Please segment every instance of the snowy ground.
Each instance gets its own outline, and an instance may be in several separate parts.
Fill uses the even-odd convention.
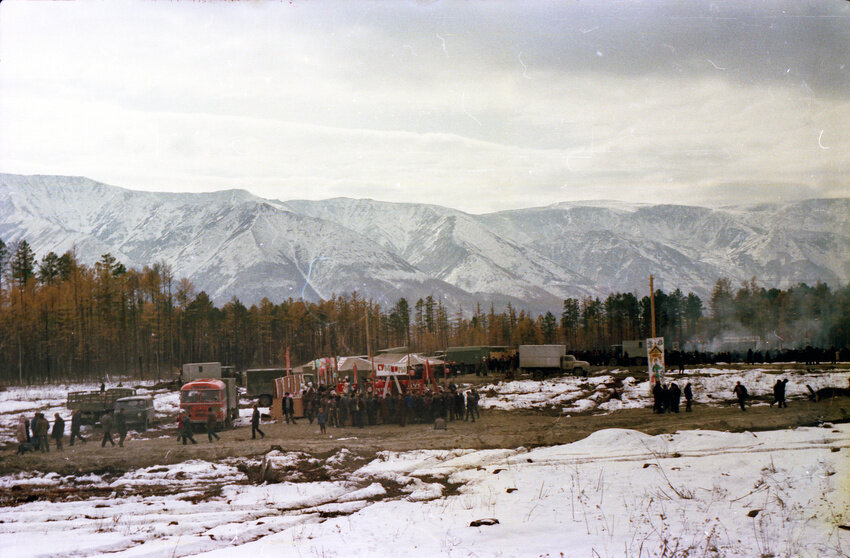
[[[614,369],[587,378],[564,376],[542,381],[532,380],[519,380],[479,386],[478,391],[482,396],[479,404],[482,408],[513,409],[552,407],[566,414],[592,411],[604,413],[626,408],[638,408],[651,406],[652,400],[648,382],[642,374],[639,380],[631,376],[626,377],[619,386],[614,375],[622,376],[622,371]],[[786,394],[788,398],[806,397],[808,384],[815,390],[826,386],[847,387],[850,371],[850,366],[826,373],[817,371],[762,369],[737,369],[699,368],[687,370],[685,375],[674,374],[665,378],[669,382],[675,382],[682,389],[691,382],[696,403],[714,405],[734,398],[732,391],[737,381],[745,385],[751,396],[768,395],[772,398],[773,386],[778,378],[785,378],[789,380]],[[611,398],[615,383],[619,399]]]
[[[603,430],[572,444],[537,449],[463,450],[384,452],[368,462],[345,449],[321,461],[305,454],[270,452],[263,463],[283,476],[284,482],[255,484],[246,473],[260,469],[260,462],[239,458],[217,463],[193,461],[138,470],[116,477],[93,475],[82,477],[19,475],[0,477],[0,489],[37,484],[79,491],[81,499],[56,502],[41,500],[0,509],[0,547],[15,556],[206,556],[226,557],[299,556],[686,556],[749,557],[768,556],[841,557],[850,553],[850,424],[752,434],[694,431],[652,437],[632,430]],[[472,521],[493,518],[498,524],[471,527]]]

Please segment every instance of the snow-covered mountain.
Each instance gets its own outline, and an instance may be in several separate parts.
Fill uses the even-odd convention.
[[[267,201],[241,189],[197,195],[131,191],[75,177],[0,175],[0,238],[9,243],[26,238],[38,255],[75,249],[79,260],[90,264],[108,252],[131,268],[163,261],[171,265],[175,277],[186,277],[220,304],[236,297],[249,305],[267,297],[273,301],[303,297],[310,300],[354,292],[389,306],[403,296],[412,302],[431,294],[450,308],[512,304],[533,311],[558,310],[564,297],[602,296],[615,291],[647,292],[649,274],[654,274],[658,288],[692,291],[705,298],[718,278],[727,276],[736,284],[754,277],[765,286],[787,287],[802,281],[844,285],[850,278],[850,199],[814,200],[791,204],[717,209],[667,205],[656,206],[610,202],[561,203],[546,207],[473,215],[436,205],[400,204],[342,198],[320,201]]]

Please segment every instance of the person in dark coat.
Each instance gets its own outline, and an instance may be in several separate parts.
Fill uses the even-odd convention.
[[[351,400],[347,391],[345,391],[339,401],[338,409],[339,419],[339,426],[342,427],[347,426],[348,424],[350,412],[350,404]]]
[[[787,407],[787,403],[785,401],[785,389],[787,380],[778,379],[773,388],[774,394],[774,401],[770,403],[771,407],[774,403],[777,403],[779,408]]]
[[[260,422],[260,412],[258,408],[256,402],[253,406],[253,411],[251,420],[252,432],[252,439],[256,439],[256,434],[259,433],[263,439],[265,436],[264,432],[259,428]]]
[[[122,447],[128,431],[127,426],[125,410],[122,408],[120,408],[114,419],[114,423],[115,429],[119,436],[119,447]]]
[[[33,440],[34,445],[38,446],[38,441],[35,434],[36,428],[36,424],[40,413],[36,412],[31,420],[29,424],[30,430]]]
[[[459,390],[454,393],[454,406],[455,420],[463,420],[464,414],[465,403],[463,394]]]
[[[114,448],[115,443],[111,435],[113,427],[113,417],[111,413],[107,412],[102,415],[100,420],[104,433],[101,445],[103,448],[108,441]]]
[[[465,415],[464,420],[471,420],[471,422],[475,422],[475,415],[473,407],[473,397],[471,392],[467,392],[466,397],[466,411]]]
[[[286,392],[282,401],[282,409],[286,424],[293,423],[291,424],[296,424],[294,416],[294,401],[290,392]]]
[[[736,396],[742,411],[746,411],[745,403],[748,396],[747,388],[738,381],[733,391]]]
[[[192,444],[198,444],[194,438],[193,433],[193,428],[191,420],[187,417],[183,416],[181,429],[181,433],[180,437],[184,446],[185,444],[186,446],[187,440],[192,442]]]
[[[324,407],[319,407],[317,414],[317,421],[320,427],[320,432],[324,434],[326,431],[327,415]]]
[[[679,413],[680,402],[681,396],[681,391],[676,383],[671,383],[669,390],[669,394],[670,410],[675,413]]]
[[[662,388],[660,382],[656,381],[653,386],[652,390],[653,402],[653,413],[662,413]]]
[[[81,425],[82,421],[82,417],[78,409],[75,409],[72,413],[71,421],[70,434],[70,440],[69,445],[73,446],[76,438],[78,438],[84,443],[88,442],[80,433]]]
[[[693,394],[691,384],[692,383],[688,382],[685,387],[683,392],[686,400],[686,412],[692,412],[692,408]]]
[[[51,433],[51,437],[55,440],[56,446],[58,450],[63,450],[62,440],[64,436],[65,423],[61,416],[56,412],[54,416],[54,421],[53,428]]]
[[[206,426],[209,442],[212,443],[214,436],[217,441],[221,439],[215,431],[217,424],[217,416],[212,407],[209,407],[207,411],[206,422]]]

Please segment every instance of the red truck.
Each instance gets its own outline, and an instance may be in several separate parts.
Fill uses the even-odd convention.
[[[213,409],[217,416],[218,428],[231,428],[233,422],[238,416],[238,396],[235,379],[231,378],[217,379],[209,378],[191,381],[182,386],[180,393],[180,407],[185,413],[185,420],[189,420],[194,425],[205,425],[209,407]]]

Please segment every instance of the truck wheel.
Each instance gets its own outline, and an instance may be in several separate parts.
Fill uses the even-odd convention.
[[[148,419],[146,416],[143,420],[140,431],[143,432],[145,432],[148,428]]]

